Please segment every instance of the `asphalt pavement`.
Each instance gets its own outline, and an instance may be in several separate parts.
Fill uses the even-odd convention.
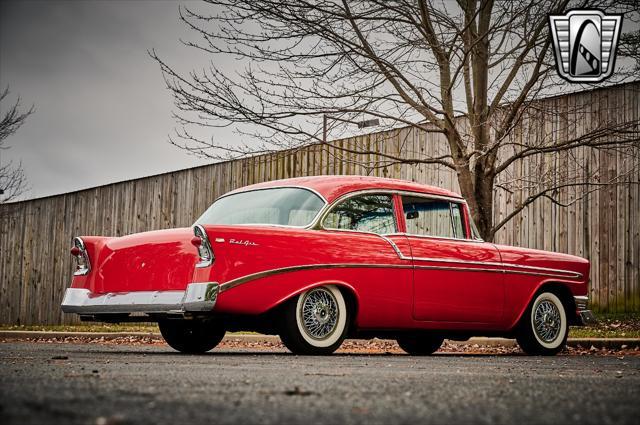
[[[0,342],[0,424],[42,423],[106,425],[148,423],[204,423],[273,424],[378,423],[435,424],[447,423],[590,424],[635,424],[640,414],[640,357],[586,356],[529,357],[522,355],[469,355],[439,354],[429,357],[414,357],[398,354],[342,354],[325,357],[294,356],[281,349],[263,350],[227,349],[196,356],[181,355],[162,345],[118,345]]]

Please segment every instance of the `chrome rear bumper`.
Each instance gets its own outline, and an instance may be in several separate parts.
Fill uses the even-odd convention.
[[[189,283],[185,291],[143,291],[108,293],[94,294],[87,289],[79,288],[67,288],[61,306],[63,312],[87,315],[118,313],[167,313],[178,314],[188,312],[204,312],[211,311],[215,305],[217,298],[219,287],[218,283],[212,282],[204,283]]]

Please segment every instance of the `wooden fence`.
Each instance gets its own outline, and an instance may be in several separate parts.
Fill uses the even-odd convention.
[[[447,168],[430,165],[387,164],[376,154],[359,155],[320,146],[311,146],[297,151],[287,151],[220,163],[107,185],[71,193],[1,206],[0,233],[0,324],[50,324],[73,323],[77,318],[62,314],[59,307],[63,293],[71,280],[72,266],[68,251],[73,235],[108,235],[117,236],[143,231],[190,225],[215,198],[232,189],[256,182],[298,176],[328,174],[365,174],[401,178],[459,191],[454,173]],[[607,181],[604,174],[623,173],[622,184],[607,186],[595,191],[592,186],[568,187],[558,194],[569,206],[563,208],[547,199],[537,200],[498,232],[496,242],[574,254],[591,259],[592,267],[590,294],[596,310],[612,312],[640,311],[640,176],[638,172],[639,152],[601,151],[580,148],[575,153],[549,154],[540,158],[517,162],[498,181],[504,188],[516,181],[520,182],[517,190],[495,189],[495,219],[500,220],[532,192],[538,176],[585,176],[597,169],[599,181]],[[638,121],[640,83],[622,85],[541,100],[512,134],[512,138],[565,137],[573,132],[579,135],[611,116]],[[447,152],[440,135],[407,128],[335,141],[338,146],[383,151],[400,155],[419,155]]]

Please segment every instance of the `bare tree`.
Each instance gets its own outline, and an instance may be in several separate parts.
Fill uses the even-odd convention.
[[[4,164],[0,161],[0,203],[5,203],[14,200],[24,193],[27,189],[27,180],[21,163],[17,163],[10,161]],[[6,143],[8,137],[14,134],[24,123],[27,117],[34,112],[32,107],[24,113],[20,109],[20,100],[9,107],[7,111],[3,113],[0,123],[0,153],[10,148]],[[7,88],[0,93],[0,104],[5,101],[9,94],[9,89]]]
[[[364,114],[376,117],[389,127],[407,126],[439,135],[448,148],[446,154],[429,156],[410,152],[402,155],[374,152],[388,163],[431,164],[453,170],[480,232],[486,240],[492,240],[497,230],[539,197],[551,198],[564,185],[602,184],[587,176],[581,181],[535,180],[538,189],[516,206],[510,216],[494,224],[494,193],[498,176],[508,172],[514,163],[551,152],[571,152],[583,146],[595,149],[637,147],[639,133],[638,120],[621,122],[615,117],[582,136],[513,138],[512,130],[527,117],[541,95],[557,93],[562,82],[556,75],[548,24],[548,13],[559,13],[579,5],[625,14],[625,19],[638,23],[634,2],[547,0],[497,2],[490,0],[429,1],[425,0],[309,1],[264,0],[230,1],[204,0],[208,7],[181,7],[180,18],[197,36],[196,40],[183,42],[211,58],[210,68],[183,74],[152,52],[152,57],[159,63],[175,101],[178,126],[171,142],[193,153],[217,159],[225,159],[324,142],[319,131],[324,114],[351,120]],[[198,136],[198,127],[215,128],[233,126],[244,138],[241,144],[227,144]],[[623,82],[637,67],[635,61],[616,70],[615,79]],[[233,69],[215,62],[222,55],[235,58],[240,66]],[[497,189],[509,191],[532,182],[503,182]],[[341,121],[334,121],[331,130],[332,137],[345,131]],[[625,37],[627,44],[637,40],[637,32]],[[630,45],[624,45],[620,52],[638,52]],[[367,147],[354,147],[354,153],[364,153]]]

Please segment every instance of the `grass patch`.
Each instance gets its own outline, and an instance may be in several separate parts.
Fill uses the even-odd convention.
[[[97,323],[95,324],[61,325],[0,325],[0,330],[27,331],[69,332],[143,332],[147,333],[152,332],[160,332],[156,323],[130,324],[107,324]]]
[[[599,323],[590,326],[582,327],[572,327],[569,333],[569,337],[576,338],[640,338],[640,313],[599,313],[595,315]]]

